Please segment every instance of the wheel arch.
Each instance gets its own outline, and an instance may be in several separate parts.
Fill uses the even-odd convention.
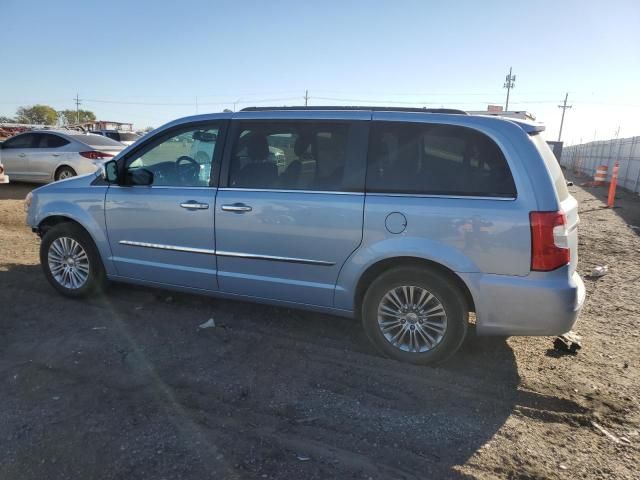
[[[64,168],[67,168],[73,171],[76,175],[77,176],[78,174],[77,170],[72,166],[66,163],[62,163],[57,166],[56,167],[53,173],[53,179],[55,180],[57,176],[59,171]]]
[[[423,268],[438,272],[451,280],[459,289],[466,299],[468,311],[475,312],[475,304],[471,292],[466,284],[459,275],[449,268],[439,263],[424,258],[409,256],[401,256],[382,259],[369,266],[360,276],[357,282],[353,298],[354,304],[354,310],[357,316],[359,316],[363,298],[367,290],[371,284],[378,276],[391,269],[401,267],[416,267]]]
[[[95,240],[88,229],[81,223],[75,219],[71,217],[63,215],[52,215],[42,219],[39,223],[37,229],[37,234],[41,237],[50,229],[55,226],[62,223],[73,223],[81,228],[91,237],[95,244]]]
[[[79,218],[63,213],[53,213],[41,219],[33,230],[42,238],[48,230],[57,225],[64,223],[70,223],[75,225],[82,229],[88,236],[91,240],[99,255],[99,257],[108,275],[114,273],[111,257],[110,248],[105,233],[98,228],[93,224],[93,219],[89,219],[89,224],[83,223]],[[95,227],[92,230],[91,226]]]

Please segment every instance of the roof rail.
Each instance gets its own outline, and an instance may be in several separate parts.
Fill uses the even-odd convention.
[[[467,112],[458,109],[442,108],[426,108],[404,107],[365,106],[294,106],[272,107],[257,107],[253,106],[244,108],[240,110],[249,112],[283,110],[287,111],[296,110],[327,111],[346,110],[346,111],[353,110],[379,111],[402,112],[428,113],[449,114],[454,114],[467,115]]]

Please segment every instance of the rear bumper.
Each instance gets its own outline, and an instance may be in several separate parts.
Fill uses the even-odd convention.
[[[585,286],[577,272],[569,276],[568,267],[564,267],[553,272],[533,272],[525,277],[494,275],[464,275],[475,302],[477,323],[476,330],[480,335],[513,335],[544,336],[559,335],[571,330],[576,321],[585,299]]]

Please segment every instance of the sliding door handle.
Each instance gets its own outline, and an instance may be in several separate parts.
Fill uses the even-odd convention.
[[[222,205],[221,208],[223,211],[227,211],[239,213],[249,212],[252,211],[252,207],[244,204],[242,203],[236,203],[232,204]]]

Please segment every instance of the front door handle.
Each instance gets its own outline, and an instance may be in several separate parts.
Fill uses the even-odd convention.
[[[221,208],[224,211],[229,211],[239,213],[248,212],[252,211],[252,207],[244,204],[242,203],[236,203],[232,204],[222,205]]]
[[[25,153],[21,153],[17,156],[21,157],[25,157],[27,155]]]
[[[180,207],[191,210],[202,209],[208,209],[209,205],[204,203],[200,203],[192,200],[191,201],[185,202],[180,204]]]
[[[54,157],[58,157],[61,155],[58,153],[53,153],[52,156]]]

